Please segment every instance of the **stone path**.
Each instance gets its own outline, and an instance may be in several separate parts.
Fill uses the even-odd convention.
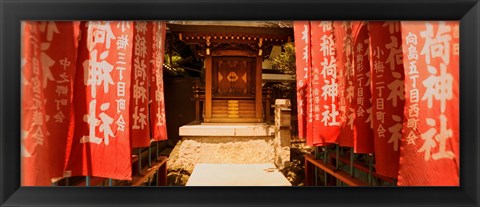
[[[279,170],[272,163],[254,164],[221,164],[197,163],[186,185],[187,186],[291,186],[291,184]]]

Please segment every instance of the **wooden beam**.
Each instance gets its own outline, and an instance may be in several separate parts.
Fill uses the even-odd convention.
[[[212,44],[221,43],[227,43],[248,44],[253,44],[258,43],[258,38],[248,38],[242,39],[244,38],[236,39],[226,39],[222,37],[222,39],[221,40],[219,36],[212,36],[212,40],[211,38],[210,41]],[[183,38],[182,41],[187,44],[192,45],[190,44],[195,44],[202,45],[206,44],[206,40],[202,38],[199,39],[195,38],[189,38],[187,39]],[[274,38],[278,41],[265,41],[265,46],[270,45],[280,45],[287,42],[287,38],[280,39],[280,37],[278,37]]]
[[[205,107],[205,122],[210,122],[209,118],[210,119],[212,115],[212,56],[207,56],[205,59]]]
[[[214,50],[212,51],[211,52],[211,56],[237,56],[256,57],[257,55],[257,53],[253,51],[241,50]],[[198,52],[200,56],[206,56],[204,49]]]
[[[256,118],[259,120],[256,122],[261,122],[263,118],[262,117],[262,58],[261,56],[257,56],[256,59],[256,64],[255,89],[255,98]]]
[[[366,166],[358,161],[354,161],[354,165],[355,169],[358,169],[366,173],[370,172],[369,171],[368,166]],[[380,175],[375,172],[372,173],[373,176],[390,183],[393,183],[393,179],[391,178]],[[340,161],[345,164],[349,165],[350,163],[350,159],[342,156],[340,156]],[[336,159],[336,155],[334,153],[330,153],[330,158],[335,159]]]
[[[364,183],[364,182],[352,177],[347,173],[343,171],[339,170],[336,169],[333,165],[325,163],[321,160],[317,160],[313,155],[308,154],[304,156],[306,165],[308,165],[307,163],[311,164],[323,170],[324,171],[340,180],[346,184],[350,186],[368,186],[368,184]],[[306,172],[306,176],[312,176]],[[310,169],[310,166],[307,166],[306,169]]]
[[[189,33],[206,34],[214,33],[223,34],[227,34],[231,37],[231,34],[254,35],[270,35],[289,36],[293,36],[293,28],[280,28],[258,27],[232,26],[221,26],[199,25],[187,25],[171,24],[166,25],[170,31],[175,32]]]
[[[130,180],[130,185],[133,186],[140,186],[147,182],[148,180],[152,178],[154,174],[158,172],[159,174],[157,182],[160,185],[166,185],[166,175],[164,171],[165,171],[167,162],[167,157],[163,156],[159,156],[157,161],[153,161],[152,163],[152,167],[150,167],[146,166],[142,168],[142,172],[133,176],[131,182]],[[160,170],[162,171],[157,171]]]

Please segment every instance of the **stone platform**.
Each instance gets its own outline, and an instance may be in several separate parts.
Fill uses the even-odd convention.
[[[274,136],[275,130],[274,125],[270,125],[265,123],[205,123],[193,122],[179,128],[179,136],[183,137],[190,136],[222,136],[257,137]]]
[[[214,164],[200,163],[195,165],[195,167],[186,185],[187,186],[291,186],[290,182],[285,177],[281,172],[279,172],[275,165],[271,163],[249,164]]]

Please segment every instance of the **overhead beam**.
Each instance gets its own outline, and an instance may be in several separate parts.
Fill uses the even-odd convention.
[[[235,33],[264,35],[273,34],[285,36],[293,36],[293,28],[279,28],[259,27],[255,27],[233,26],[221,26],[199,25],[189,25],[171,24],[167,24],[168,29],[173,32],[181,32],[185,33],[189,32],[200,33]]]

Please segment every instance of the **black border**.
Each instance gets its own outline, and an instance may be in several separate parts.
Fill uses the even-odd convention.
[[[131,0],[103,0],[99,1],[87,0],[0,0],[1,29],[0,34],[0,89],[1,93],[0,124],[0,204],[6,206],[66,206],[91,205],[138,206],[142,205],[209,206],[239,205],[286,206],[312,205],[319,206],[374,206],[479,206],[479,122],[479,41],[479,22],[480,6],[477,0],[394,0],[390,1],[370,0],[325,0],[321,1],[305,0],[169,0],[158,1],[152,0],[135,1]],[[296,20],[347,20],[351,19],[372,20],[398,19],[403,20],[461,20],[460,98],[461,160],[461,187],[443,188],[415,187],[369,187],[365,188],[333,187],[326,188],[314,187],[163,187],[156,188],[148,187],[83,188],[79,187],[51,187],[43,188],[19,187],[20,163],[19,159],[20,115],[20,20],[74,20],[82,20],[102,19],[109,20],[283,20],[287,19]]]

